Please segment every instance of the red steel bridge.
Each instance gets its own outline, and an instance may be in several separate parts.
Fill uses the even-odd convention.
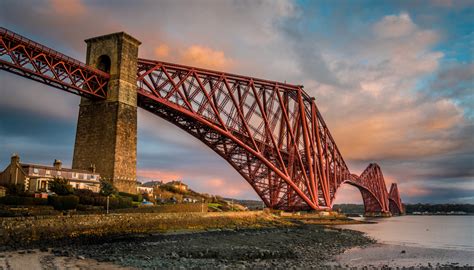
[[[388,193],[381,169],[376,163],[370,164],[361,175],[351,174],[315,102],[300,86],[147,59],[138,59],[136,86],[138,106],[174,124],[200,140],[223,158],[250,184],[267,206],[274,209],[295,210],[327,209],[332,207],[338,188],[345,183],[355,186],[361,191],[366,213],[378,213],[383,215],[400,214],[404,212],[397,186],[393,183]],[[91,99],[106,99],[109,74],[0,27],[0,69]]]

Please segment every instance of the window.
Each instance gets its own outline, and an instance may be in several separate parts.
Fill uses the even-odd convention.
[[[46,170],[46,175],[50,175],[51,173],[51,171],[50,170]]]
[[[72,174],[72,178],[78,178],[78,173],[74,172]]]
[[[96,175],[91,175],[90,178],[92,180],[96,180]]]
[[[86,180],[87,180],[88,174],[83,174],[83,179]]]
[[[34,174],[38,174],[39,173],[39,169],[38,168],[34,168],[33,171]]]

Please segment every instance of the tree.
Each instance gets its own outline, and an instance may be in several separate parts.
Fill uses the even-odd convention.
[[[116,189],[110,181],[103,179],[105,180],[101,180],[100,194],[104,196],[108,196],[117,194],[117,190]]]
[[[58,195],[62,195],[60,196],[73,194],[74,191],[72,186],[70,185],[66,179],[62,178],[56,177],[53,181],[49,182],[49,190],[56,193]]]

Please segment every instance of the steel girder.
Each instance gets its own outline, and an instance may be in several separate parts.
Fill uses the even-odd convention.
[[[137,75],[137,94],[139,106],[175,124],[203,142],[221,156],[247,180],[268,207],[287,210],[320,209],[330,208],[334,202],[336,191],[341,184],[348,183],[357,186],[361,192],[367,211],[389,212],[390,208],[389,199],[381,170],[376,164],[371,164],[359,177],[350,173],[313,99],[299,86],[151,60],[139,59]],[[0,69],[88,98],[106,99],[110,75],[5,29],[0,27]],[[397,207],[402,207],[400,197],[395,185],[394,195],[389,198]]]
[[[5,70],[30,79],[85,97],[92,98],[106,98],[106,89],[109,78],[109,74],[88,66],[76,60],[8,30],[0,27],[0,69]]]
[[[229,162],[252,186],[268,207],[282,209],[322,209],[331,207],[337,189],[341,183],[352,177],[314,101],[298,86],[168,63],[142,59],[138,60],[138,93],[139,105],[181,127],[202,141]],[[196,129],[196,123],[200,125],[201,129]],[[364,180],[370,175],[364,174]]]
[[[396,214],[400,215],[405,213],[405,209],[402,203],[397,184],[392,182],[389,194],[389,203],[390,211],[392,214]]]
[[[375,213],[390,214],[389,200],[384,178],[381,169],[376,163],[372,163],[362,172],[363,173],[359,176],[352,174],[349,180],[343,182],[354,186],[358,188],[361,193],[363,199],[365,211],[367,213]]]

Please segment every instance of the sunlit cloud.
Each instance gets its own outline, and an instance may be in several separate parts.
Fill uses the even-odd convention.
[[[68,1],[60,0],[49,0],[49,5],[52,10],[57,14],[63,16],[75,16],[84,15],[87,9],[86,5],[80,0],[66,0]]]
[[[164,44],[162,44],[157,47],[156,47],[154,52],[156,57],[159,59],[162,58],[168,57],[170,53],[170,49],[168,45]]]
[[[198,45],[192,45],[186,49],[182,52],[180,58],[182,63],[199,67],[204,67],[204,68],[224,70],[231,68],[235,63],[235,61],[225,56],[224,52],[219,50],[214,50],[210,48]]]
[[[179,180],[183,178],[181,173],[173,171],[156,170],[148,169],[139,169],[137,172],[137,178],[141,179],[144,181],[153,181],[151,180],[158,181],[156,180],[167,182],[177,180]]]

